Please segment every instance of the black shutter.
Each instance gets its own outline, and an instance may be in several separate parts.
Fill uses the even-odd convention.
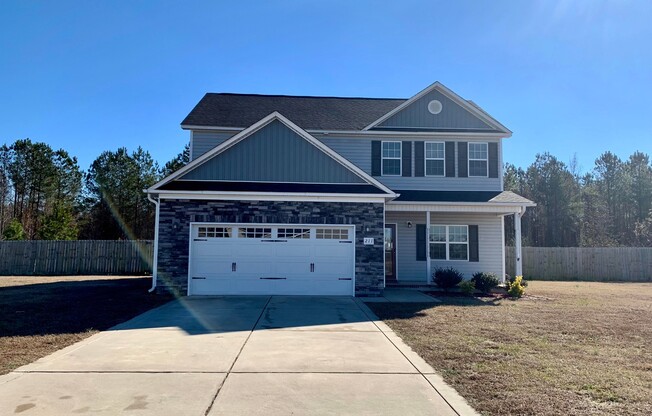
[[[455,142],[445,142],[445,162],[446,168],[445,177],[455,177]]]
[[[469,262],[479,262],[479,242],[478,229],[478,225],[468,225],[469,233]]]
[[[416,261],[426,261],[426,224],[416,224]]]
[[[416,141],[415,144],[415,177],[424,177],[424,168],[425,164],[424,159],[424,141]]]
[[[498,178],[498,143],[488,143],[488,166],[489,178]]]
[[[468,146],[467,142],[458,142],[458,177],[468,177]]]
[[[412,177],[412,141],[402,141],[402,176],[407,177]]]
[[[372,169],[372,173],[371,171],[372,176],[381,176],[381,141],[372,141],[371,145],[371,153]]]

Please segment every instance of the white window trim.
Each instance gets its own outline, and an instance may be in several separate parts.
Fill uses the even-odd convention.
[[[488,178],[489,152],[488,142],[467,142],[467,167],[468,177],[483,177]],[[485,144],[487,148],[487,157],[484,159],[470,158],[470,144]],[[470,166],[470,161],[486,161],[486,171],[485,175],[471,175]]]
[[[428,229],[427,242],[428,240],[428,258],[432,261],[442,261],[465,262],[469,262],[469,226],[460,224],[431,224]],[[450,227],[466,227],[467,242],[452,242],[452,244],[465,244],[466,246],[467,255],[465,260],[459,259],[450,259],[450,252],[449,247],[451,243],[450,239],[449,234]],[[430,242],[430,229],[433,227],[446,227],[446,259],[435,259],[430,257],[430,244],[445,244],[442,242]]]
[[[402,141],[381,141],[381,176],[402,176]],[[385,143],[399,143],[399,154],[400,154],[398,158],[394,157],[387,157],[387,158],[383,156],[383,148]],[[394,160],[399,159],[399,174],[384,174],[384,163],[385,159],[389,159]]]
[[[446,173],[446,147],[445,142],[439,141],[424,141],[424,176],[431,177],[445,177]],[[438,143],[443,145],[444,151],[444,158],[427,158],[427,143]],[[443,164],[444,166],[442,175],[427,175],[427,160],[443,160]]]

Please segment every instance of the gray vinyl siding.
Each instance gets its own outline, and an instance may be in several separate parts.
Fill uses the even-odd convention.
[[[433,90],[381,123],[380,127],[411,130],[416,129],[438,129],[447,130],[451,129],[474,130],[496,130],[488,124],[438,91]],[[428,111],[428,103],[433,100],[439,100],[442,104],[442,111],[438,114],[433,114]]]
[[[385,211],[385,223],[395,223],[397,231],[396,252],[397,250],[397,280],[418,281],[425,282],[427,271],[427,261],[416,261],[416,224],[426,224],[426,218],[425,212],[395,212]],[[412,221],[412,227],[408,229],[407,222]]]
[[[483,142],[498,142],[499,168],[499,178],[473,177],[468,178],[448,177],[430,177],[374,176],[380,182],[392,189],[399,190],[459,190],[463,191],[478,190],[502,190],[502,143],[500,139],[483,139],[474,141]],[[362,138],[356,137],[352,138],[325,136],[316,136],[320,141],[356,165],[371,176],[371,142],[375,140],[398,140],[400,139]],[[456,139],[451,137],[425,140],[417,139],[423,141],[442,141],[469,142],[475,140],[465,139]],[[412,166],[415,167],[415,152],[412,151]],[[456,148],[455,160],[457,160],[457,144]]]
[[[362,179],[328,155],[278,121],[272,122],[226,150],[201,164],[180,178],[186,180],[260,181],[267,182],[341,183],[365,183]]]
[[[213,148],[219,145],[238,132],[224,132],[214,131],[196,130],[192,132],[191,141],[191,151],[190,160],[193,160],[199,157]]]
[[[472,274],[479,271],[496,273],[500,278],[503,274],[504,266],[503,251],[504,243],[502,218],[492,214],[460,213],[443,213],[431,212],[431,225],[478,225],[479,247],[479,262],[457,261],[432,261],[432,272],[438,267],[453,267],[463,273],[467,279],[472,277]],[[427,261],[416,261],[416,224],[425,224],[426,218],[425,212],[398,212],[386,211],[386,223],[397,223],[397,280],[414,281],[425,281],[427,273]],[[407,227],[407,221],[412,221],[412,228]]]

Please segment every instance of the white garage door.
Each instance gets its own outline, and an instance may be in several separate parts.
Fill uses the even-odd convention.
[[[227,225],[223,224],[193,224],[191,228],[191,247],[189,263],[189,295],[251,295],[255,294],[316,295],[353,295],[354,279],[354,226],[325,226],[242,224]]]

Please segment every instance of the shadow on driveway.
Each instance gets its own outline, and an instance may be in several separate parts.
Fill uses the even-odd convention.
[[[0,337],[24,336],[79,333],[89,330],[105,330],[134,317],[148,310],[169,302],[172,298],[159,295],[154,295],[147,292],[151,284],[151,277],[124,278],[72,281],[64,281],[0,287]],[[34,279],[43,280],[42,276]]]

